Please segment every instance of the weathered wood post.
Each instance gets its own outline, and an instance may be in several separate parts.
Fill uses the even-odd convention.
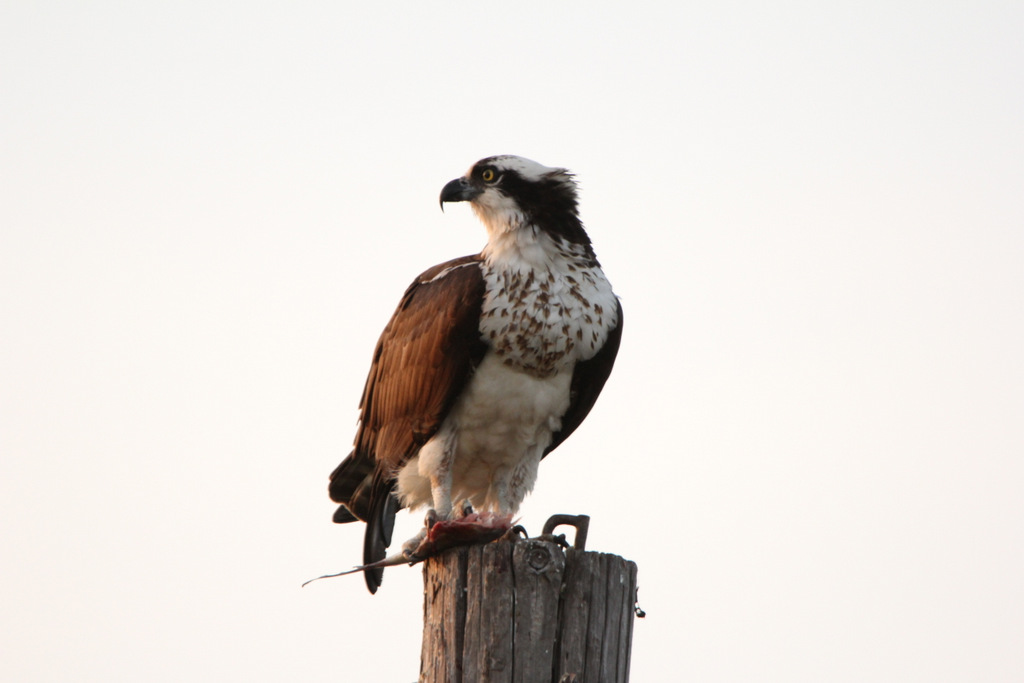
[[[583,550],[587,519],[556,516],[545,527],[546,539],[555,520],[578,519],[577,547],[565,549],[553,540],[531,539],[455,548],[425,562],[424,571],[424,621],[420,683],[626,683],[629,673],[630,651],[636,597],[637,565],[618,556]]]

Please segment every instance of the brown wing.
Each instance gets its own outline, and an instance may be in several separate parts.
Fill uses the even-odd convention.
[[[561,429],[553,435],[552,442],[545,452],[545,456],[556,448],[580,425],[592,408],[611,372],[620,345],[623,322],[623,312],[621,303],[617,302],[617,325],[611,331],[605,344],[593,358],[579,363],[575,366],[570,388],[570,405],[563,417]]]
[[[331,475],[329,491],[332,500],[341,504],[333,519],[340,523],[362,520],[368,523],[364,555],[366,564],[383,558],[390,541],[394,515],[399,508],[393,494],[395,473],[435,434],[487,348],[479,333],[479,320],[485,288],[478,256],[468,256],[435,266],[418,277],[406,292],[378,341],[360,405],[361,416],[353,450]],[[372,593],[379,584],[379,573],[365,572]]]

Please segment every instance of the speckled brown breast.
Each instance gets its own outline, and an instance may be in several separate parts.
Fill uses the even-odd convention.
[[[481,334],[504,363],[538,377],[544,377],[573,366],[576,361],[591,358],[603,344],[610,329],[616,324],[614,297],[610,285],[599,268],[577,259],[554,263],[552,267],[520,270],[498,270],[486,265],[482,266],[487,287],[481,321]]]

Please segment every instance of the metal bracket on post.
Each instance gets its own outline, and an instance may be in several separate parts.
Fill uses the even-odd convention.
[[[590,519],[588,515],[579,515],[557,514],[550,517],[543,526],[541,538],[554,538],[553,533],[554,529],[563,525],[573,526],[576,530],[574,539],[573,548],[580,551],[585,550],[586,542]],[[564,535],[562,538],[564,543]]]

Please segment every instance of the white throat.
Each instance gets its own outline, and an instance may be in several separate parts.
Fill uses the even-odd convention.
[[[493,241],[497,236],[516,232],[525,227],[526,218],[515,201],[498,192],[487,192],[472,203],[473,211],[484,225],[487,231],[489,239]]]
[[[527,225],[514,229],[492,232],[489,227],[489,239],[481,254],[489,266],[501,270],[513,270],[518,271],[538,269],[551,269],[558,262],[570,257],[581,255],[573,253],[578,250],[561,240],[557,240],[534,226]]]

